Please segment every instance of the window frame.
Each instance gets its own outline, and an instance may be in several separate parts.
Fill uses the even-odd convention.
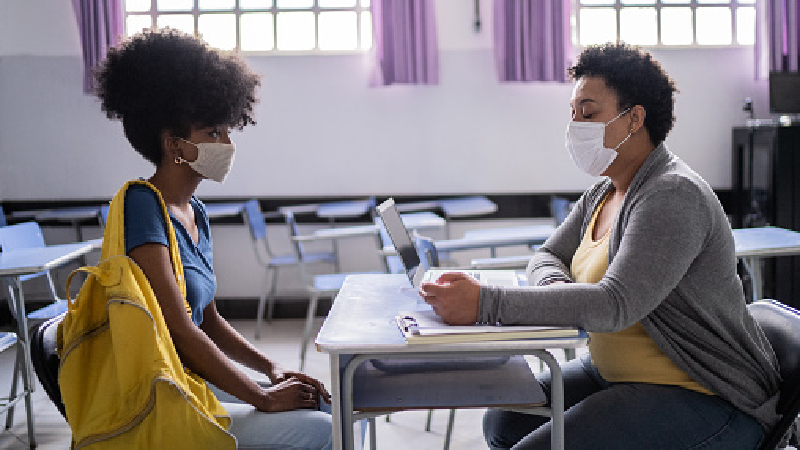
[[[374,46],[374,36],[369,37],[372,41],[371,46],[366,48],[362,46],[364,30],[363,19],[365,12],[371,14],[371,0],[356,0],[356,7],[320,7],[318,0],[313,0],[312,6],[306,7],[278,7],[278,0],[271,0],[271,7],[257,8],[240,8],[240,0],[234,0],[234,7],[230,9],[200,9],[198,4],[200,0],[191,0],[193,4],[192,9],[182,10],[157,10],[157,0],[150,0],[150,9],[146,11],[140,11],[128,12],[126,0],[123,0],[123,19],[125,36],[130,36],[128,29],[128,16],[150,16],[150,26],[155,28],[158,15],[192,15],[193,20],[194,34],[198,34],[199,16],[207,14],[233,14],[235,18],[236,35],[235,39],[236,43],[235,48],[226,50],[240,53],[247,56],[270,55],[321,55],[362,54],[370,51]],[[324,50],[319,47],[319,17],[322,12],[356,12],[356,40],[358,44],[357,48],[345,50]],[[278,14],[287,12],[311,12],[314,16],[314,48],[307,50],[279,50],[278,45]],[[269,50],[241,50],[241,15],[252,13],[270,13],[272,18],[273,48]]]
[[[572,38],[573,44],[578,47],[583,47],[596,44],[581,44],[580,39],[580,12],[582,8],[591,9],[606,9],[613,8],[616,19],[616,42],[622,42],[620,35],[621,30],[620,11],[630,8],[647,8],[656,10],[656,30],[657,44],[649,44],[631,43],[629,44],[645,48],[664,49],[699,49],[742,48],[751,47],[755,44],[742,44],[738,42],[737,35],[738,27],[737,8],[742,7],[757,8],[756,2],[746,3],[747,0],[727,0],[727,3],[700,3],[696,0],[690,0],[686,3],[676,4],[666,4],[659,0],[651,0],[656,3],[638,3],[622,4],[622,0],[608,0],[614,4],[592,5],[582,5],[580,0],[572,0],[572,20],[574,25]],[[697,42],[697,17],[696,12],[698,8],[727,8],[731,13],[731,44],[701,44]],[[662,44],[662,32],[661,13],[662,9],[679,8],[687,8],[691,8],[692,18],[692,44]]]

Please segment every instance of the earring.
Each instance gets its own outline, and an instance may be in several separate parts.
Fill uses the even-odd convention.
[[[174,159],[175,164],[180,165],[182,165],[184,161],[181,157],[177,156]]]

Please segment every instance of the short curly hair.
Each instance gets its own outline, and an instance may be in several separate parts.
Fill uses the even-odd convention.
[[[608,44],[587,47],[580,55],[577,63],[567,70],[574,81],[583,77],[598,77],[603,79],[608,87],[616,93],[619,101],[618,107],[621,111],[639,104],[646,110],[644,125],[653,143],[658,144],[665,140],[674,123],[674,94],[678,91],[674,82],[650,55],[638,48],[623,44]]]
[[[159,167],[164,156],[160,138],[162,131],[167,130],[180,137],[188,137],[192,127],[203,127],[223,125],[239,129],[254,123],[253,106],[256,101],[255,91],[260,82],[259,77],[240,58],[209,47],[203,40],[176,30],[166,28],[158,30],[147,30],[133,36],[108,52],[107,57],[96,72],[96,93],[108,118],[122,120],[125,134],[133,148],[149,161]]]

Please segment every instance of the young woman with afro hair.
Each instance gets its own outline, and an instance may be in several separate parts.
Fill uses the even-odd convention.
[[[97,93],[104,111],[110,119],[121,120],[125,135],[133,148],[156,167],[148,180],[164,198],[178,241],[187,290],[186,299],[193,311],[189,316],[172,270],[164,220],[154,192],[144,185],[132,185],[125,196],[125,238],[127,255],[141,267],[155,293],[177,352],[185,366],[205,379],[212,387],[232,419],[231,432],[237,439],[240,448],[287,448],[318,449],[331,447],[331,414],[318,410],[331,399],[321,382],[303,373],[283,370],[253,346],[220,316],[215,303],[216,280],[214,276],[208,218],[203,205],[193,194],[204,178],[222,182],[230,169],[235,151],[228,130],[254,124],[253,111],[259,79],[240,58],[213,49],[200,39],[174,30],[165,29],[140,32],[109,51],[106,59],[97,72]],[[261,386],[234,365],[235,361],[267,376],[272,384]]]

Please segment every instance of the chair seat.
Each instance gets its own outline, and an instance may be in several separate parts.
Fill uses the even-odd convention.
[[[44,320],[53,318],[67,311],[68,305],[66,300],[58,300],[58,301],[32,312],[28,314],[28,319],[40,319]]]
[[[16,344],[17,340],[16,334],[12,332],[0,332],[0,352],[4,351],[12,346]]]
[[[322,252],[318,253],[304,254],[304,261],[311,263],[326,262],[335,263],[335,255],[331,252]],[[298,265],[298,258],[293,254],[288,254],[286,255],[280,255],[272,257],[269,261],[269,265],[276,266],[281,266]]]
[[[342,286],[346,277],[355,273],[342,273],[340,274],[329,274],[317,275],[313,277],[313,289],[319,291],[338,291]],[[370,271],[366,272],[358,272],[358,274],[380,274],[385,272],[377,271]]]

